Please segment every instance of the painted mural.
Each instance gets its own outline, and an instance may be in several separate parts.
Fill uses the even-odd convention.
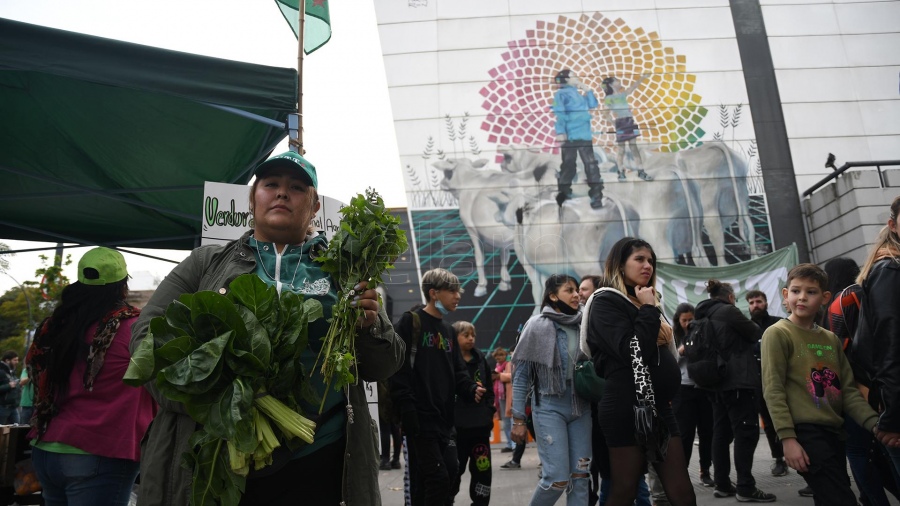
[[[455,318],[475,323],[482,347],[511,344],[518,328],[534,310],[547,275],[562,272],[577,276],[600,273],[609,248],[624,235],[635,235],[650,241],[662,262],[692,266],[724,266],[772,252],[760,164],[734,38],[700,40],[667,36],[669,25],[659,20],[663,10],[557,13],[540,13],[545,3],[527,2],[533,12],[513,13],[485,3],[423,0],[376,3],[420,270],[441,266],[461,276],[466,292]]]

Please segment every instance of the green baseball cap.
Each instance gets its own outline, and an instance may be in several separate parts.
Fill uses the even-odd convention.
[[[79,261],[78,266],[78,281],[84,284],[96,286],[109,284],[118,282],[128,277],[127,269],[125,260],[122,254],[118,251],[103,247],[96,247],[85,253]]]
[[[300,174],[304,177],[306,183],[317,189],[317,175],[315,167],[298,153],[292,151],[288,151],[279,155],[274,156],[263,162],[256,167],[254,173],[258,178],[263,171],[278,167],[283,167],[296,168]]]

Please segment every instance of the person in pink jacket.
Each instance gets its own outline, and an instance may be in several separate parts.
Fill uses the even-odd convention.
[[[128,504],[134,482],[139,470],[140,442],[155,413],[156,405],[148,391],[127,386],[121,381],[131,358],[128,348],[132,325],[141,311],[126,303],[128,273],[122,253],[106,248],[93,248],[82,257],[78,265],[78,281],[66,287],[53,314],[42,323],[27,356],[35,381],[34,411],[30,436],[33,440],[33,464],[43,489],[42,496],[46,506],[124,506]]]

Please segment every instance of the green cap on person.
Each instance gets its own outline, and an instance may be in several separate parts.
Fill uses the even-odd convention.
[[[90,250],[83,255],[78,264],[78,281],[87,285],[99,286],[118,282],[128,277],[126,263],[122,254],[118,251],[103,247],[97,247]]]
[[[317,175],[315,167],[298,153],[290,151],[284,153],[274,156],[263,162],[256,167],[254,174],[259,178],[261,173],[272,168],[281,167],[296,168],[306,183],[317,189]]]

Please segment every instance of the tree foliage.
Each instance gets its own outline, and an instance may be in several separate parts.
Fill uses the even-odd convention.
[[[33,287],[25,287],[24,293],[21,287],[15,287],[0,296],[0,341],[13,337],[19,336],[24,337],[26,330],[38,324],[53,311],[50,305],[42,303],[41,292],[39,288]]]

